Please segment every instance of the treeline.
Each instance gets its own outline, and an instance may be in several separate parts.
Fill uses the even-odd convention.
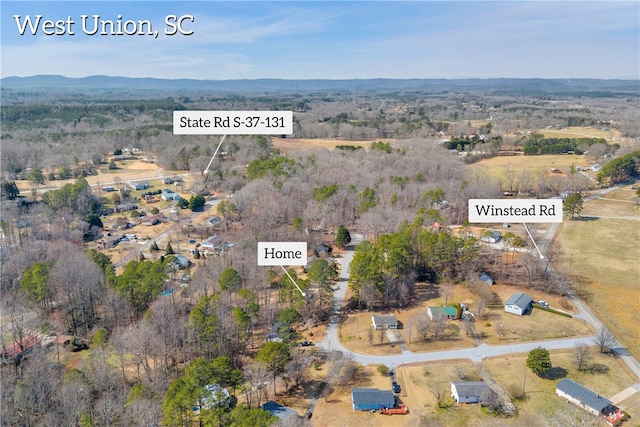
[[[638,175],[640,172],[640,150],[635,151],[613,159],[603,166],[597,175],[597,179],[599,183],[607,182],[612,184],[616,184],[627,180]]]
[[[129,114],[134,112],[142,113],[148,110],[162,110],[166,111],[185,110],[184,105],[175,101],[166,99],[164,100],[148,100],[100,102],[95,104],[67,105],[5,105],[0,108],[0,117],[6,130],[10,130],[23,125],[20,122],[58,121],[65,123],[79,122],[86,117],[98,117],[102,115],[110,115]]]
[[[540,134],[532,134],[529,138],[525,140],[522,146],[525,155],[561,154],[572,152],[579,155],[588,150],[588,147],[594,144],[604,144],[608,146],[607,141],[603,138],[547,138]]]

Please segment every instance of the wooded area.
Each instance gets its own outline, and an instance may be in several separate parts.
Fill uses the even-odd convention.
[[[1,335],[3,353],[1,419],[5,425],[158,425],[189,425],[195,418],[207,425],[266,425],[272,418],[257,408],[277,394],[305,384],[307,368],[325,362],[323,354],[295,349],[298,342],[327,321],[338,267],[331,257],[316,255],[305,268],[287,271],[304,292],[303,296],[283,271],[256,265],[255,246],[258,241],[305,241],[311,249],[322,243],[343,250],[354,231],[367,238],[357,249],[351,267],[352,310],[410,306],[417,278],[446,286],[474,279],[485,266],[492,266],[497,277],[516,277],[531,286],[544,274],[545,266],[525,253],[518,256],[517,272],[512,272],[517,236],[505,236],[505,247],[494,251],[480,250],[477,239],[451,233],[447,226],[467,227],[467,203],[470,198],[500,198],[506,190],[499,180],[472,172],[460,152],[496,155],[502,146],[527,147],[535,138],[529,130],[586,122],[619,129],[628,139],[640,136],[637,97],[571,97],[560,104],[528,95],[400,92],[347,92],[222,95],[189,93],[171,100],[157,94],[141,99],[67,94],[59,99],[13,95],[2,107],[2,257],[0,287],[2,294]],[[234,248],[206,257],[195,246],[189,285],[180,284],[169,244],[163,255],[134,254],[136,259],[114,262],[95,245],[106,212],[116,204],[113,197],[90,185],[85,178],[112,161],[115,168],[134,149],[165,170],[192,173],[193,212],[204,207],[204,192],[228,196],[217,206],[221,232]],[[173,135],[170,124],[173,109],[214,110],[285,109],[294,111],[294,137],[341,140],[341,150],[312,147],[286,152],[275,149],[269,136],[228,137],[207,174],[202,173],[212,157],[218,138]],[[605,144],[608,152],[617,156],[602,167],[602,180],[620,181],[638,173],[639,155],[632,144]],[[536,189],[540,196],[556,196],[567,188],[580,189],[569,179],[557,185],[522,177],[522,190]],[[563,151],[602,144],[601,139],[589,138],[561,146]],[[75,182],[44,192],[45,183],[73,177]],[[46,346],[26,345],[34,337],[57,337]],[[33,192],[19,193],[15,181],[30,180]],[[140,202],[128,191],[116,191],[120,202]],[[351,148],[350,141],[367,141],[366,149]],[[90,346],[95,357],[76,356]],[[549,283],[548,288],[561,293],[563,284]],[[8,349],[15,343],[20,350],[10,356]],[[266,340],[272,331],[278,340]]]

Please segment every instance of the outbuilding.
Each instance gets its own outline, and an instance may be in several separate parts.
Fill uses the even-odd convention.
[[[533,301],[531,297],[525,293],[516,293],[511,296],[505,303],[504,309],[506,313],[507,312],[522,316],[528,313],[532,308],[532,303]]]

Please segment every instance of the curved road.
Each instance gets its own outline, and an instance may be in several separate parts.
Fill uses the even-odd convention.
[[[379,363],[392,367],[410,363],[454,359],[470,359],[475,362],[480,361],[487,357],[501,356],[510,354],[528,352],[540,345],[549,350],[573,348],[577,343],[592,344],[594,336],[574,338],[539,341],[515,344],[495,345],[482,344],[476,347],[454,350],[414,353],[405,349],[401,354],[382,356],[356,353],[344,347],[340,341],[338,331],[342,307],[344,302],[348,285],[349,271],[349,266],[354,254],[353,248],[364,239],[361,235],[352,235],[353,239],[350,247],[338,261],[342,265],[337,287],[334,292],[334,306],[335,310],[328,323],[324,339],[315,344],[328,351],[339,351],[356,361],[364,365]],[[570,299],[578,311],[574,317],[584,320],[597,330],[605,329],[603,325],[584,302],[577,295],[571,294]],[[635,376],[640,379],[640,363],[621,346],[618,342],[616,351]],[[540,246],[542,253],[546,253],[552,241],[559,229],[559,224],[551,224],[547,230]],[[608,189],[597,194],[607,193],[613,189]],[[556,273],[549,267],[551,274]]]

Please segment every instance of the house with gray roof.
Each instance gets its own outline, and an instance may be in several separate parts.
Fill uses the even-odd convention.
[[[451,382],[451,396],[458,404],[465,403],[474,403],[487,404],[497,398],[497,394],[484,382],[481,381],[477,382],[464,381],[462,382]]]
[[[395,407],[395,398],[391,390],[380,390],[376,388],[352,388],[352,402],[354,410],[379,410],[383,408],[391,408]]]
[[[393,329],[398,329],[398,321],[394,315],[372,315],[372,328],[376,330]]]
[[[557,383],[556,388],[556,395],[580,407],[595,416],[602,416],[609,425],[617,425],[621,420],[624,415],[611,401],[579,383],[570,379],[564,378]]]
[[[521,316],[528,313],[532,309],[533,305],[532,306],[533,301],[531,297],[525,293],[516,293],[511,296],[505,303],[504,308],[506,312],[512,313]]]

